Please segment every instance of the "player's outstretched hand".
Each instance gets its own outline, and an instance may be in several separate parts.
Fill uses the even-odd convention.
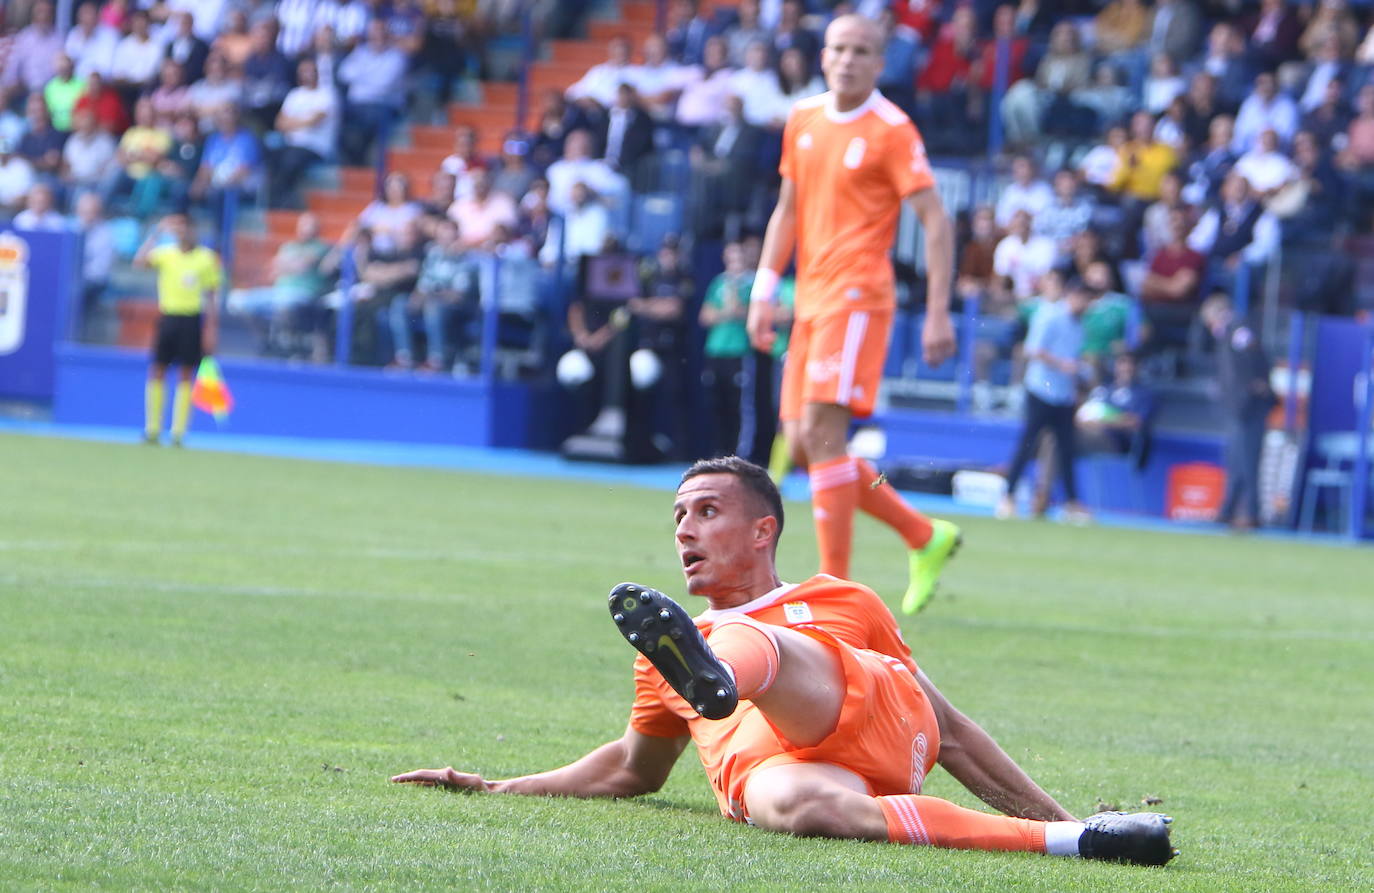
[[[932,367],[940,365],[954,355],[956,346],[954,332],[951,320],[947,313],[928,313],[923,327],[922,338],[923,357],[925,364]]]
[[[770,352],[776,339],[776,332],[774,328],[774,316],[775,304],[770,301],[750,301],[748,308],[746,326],[750,341],[754,348],[762,352]]]
[[[416,770],[391,777],[393,783],[407,783],[425,786],[436,786],[459,790],[486,792],[491,790],[491,785],[479,775],[459,772],[450,767],[440,769],[424,769]]]

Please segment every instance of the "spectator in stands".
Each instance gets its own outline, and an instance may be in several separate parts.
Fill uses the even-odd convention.
[[[272,129],[285,96],[292,87],[293,75],[291,62],[276,48],[278,29],[275,21],[269,19],[256,22],[251,31],[251,50],[242,67],[244,94],[243,102],[245,123],[260,135]]]
[[[1111,0],[1093,19],[1094,50],[1104,57],[1126,76],[1131,77],[1143,66],[1144,50],[1150,35],[1151,13],[1140,0]]]
[[[332,23],[338,45],[350,52],[365,42],[370,23],[375,20],[380,20],[369,3],[361,0],[338,0],[338,6],[334,14]]]
[[[1156,0],[1153,14],[1151,18],[1150,34],[1147,44],[1148,51],[1156,56],[1161,53],[1168,56],[1176,68],[1179,64],[1195,56],[1201,48],[1203,40],[1203,25],[1201,12],[1192,0]]]
[[[41,93],[45,85],[56,73],[55,60],[63,53],[65,37],[54,25],[54,9],[52,3],[42,0],[34,4],[30,23],[14,36],[0,81],[10,86],[18,86],[22,94]]]
[[[153,107],[156,126],[169,129],[176,118],[192,110],[192,102],[189,88],[186,84],[181,67],[178,63],[169,59],[162,63],[159,84],[149,95]]]
[[[523,134],[517,131],[513,131],[507,134],[503,142],[500,163],[493,180],[492,187],[495,191],[506,194],[517,201],[524,196],[538,175],[528,162],[530,147]]]
[[[526,242],[531,257],[540,257],[547,243],[550,229],[553,224],[553,216],[548,206],[548,181],[542,178],[536,178],[519,202],[519,219],[517,229],[517,236]],[[556,255],[557,246],[550,250]]]
[[[1295,175],[1288,188],[1294,192],[1288,199],[1289,206],[1282,215],[1284,233],[1308,240],[1329,235],[1337,226],[1345,222],[1349,200],[1349,186],[1323,149],[1317,136],[1305,130],[1298,133],[1294,141],[1294,155]],[[1277,214],[1279,200],[1270,203]]]
[[[337,73],[343,58],[341,46],[336,39],[334,28],[327,23],[316,29],[314,38],[307,54],[315,60],[320,83],[337,88],[339,84]]]
[[[731,81],[733,70],[727,64],[725,38],[718,34],[708,39],[704,48],[702,65],[692,70],[676,105],[675,116],[678,124],[689,129],[715,124],[726,99],[731,93]]]
[[[1072,523],[1083,523],[1089,520],[1088,514],[1078,501],[1074,465],[1077,453],[1074,428],[1074,415],[1079,386],[1087,370],[1080,358],[1083,336],[1082,318],[1095,296],[1082,280],[1071,281],[1062,300],[1041,307],[1031,320],[1025,346],[1027,365],[1024,377],[1025,399],[1023,428],[1007,476],[1007,491],[996,510],[997,517],[1004,519],[1016,516],[1015,491],[1025,467],[1036,451],[1041,434],[1047,430],[1055,441],[1058,476],[1062,480],[1066,496],[1064,518]]]
[[[1152,57],[1150,71],[1144,82],[1143,95],[1143,104],[1145,109],[1155,115],[1160,115],[1179,97],[1186,92],[1187,82],[1179,73],[1178,68],[1173,58],[1169,54],[1161,52]]]
[[[764,43],[754,43],[746,52],[746,66],[734,72],[731,79],[731,92],[742,99],[745,119],[754,126],[780,132],[785,116],[779,115],[783,100],[776,69],[769,64],[769,48]]]
[[[1335,140],[1346,132],[1351,118],[1345,101],[1346,81],[1341,78],[1332,78],[1326,82],[1320,102],[1303,116],[1300,126],[1300,132],[1305,131],[1314,135],[1322,147],[1332,147]]]
[[[715,32],[714,26],[700,13],[699,4],[694,0],[674,0],[669,6],[667,27],[665,33],[668,51],[672,58],[683,65],[699,65],[703,63],[705,43]]]
[[[425,37],[425,15],[418,7],[415,0],[392,0],[384,15],[387,28],[396,46],[403,51],[413,64],[423,48]]]
[[[1113,288],[1119,287],[1120,279],[1116,264],[1112,261],[1112,254],[1105,249],[1103,236],[1095,229],[1091,227],[1082,231],[1072,238],[1068,255],[1058,266],[1065,272],[1066,277],[1087,278],[1088,271],[1094,263],[1102,262],[1108,265],[1112,273],[1111,279]]]
[[[198,122],[194,114],[184,113],[172,123],[172,142],[166,158],[158,163],[157,171],[162,180],[168,203],[174,208],[184,206],[192,184],[199,170],[204,153],[205,139],[200,132]]]
[[[995,275],[1004,278],[1004,284],[1018,302],[1028,299],[1032,296],[1039,277],[1056,265],[1057,247],[1051,238],[1032,234],[1031,213],[1023,209],[1012,214],[1007,234],[998,244],[994,254],[993,268]]]
[[[17,229],[52,232],[64,232],[71,229],[70,221],[56,209],[56,201],[53,188],[45,183],[39,181],[29,191],[24,209],[15,216],[13,224]]]
[[[543,92],[539,111],[536,115],[537,125],[531,144],[531,158],[534,165],[542,169],[562,157],[567,136],[575,130],[587,129],[590,125],[580,108],[566,100],[560,91],[550,89]]]
[[[1108,187],[1121,195],[1124,203],[1138,206],[1137,214],[1143,211],[1143,204],[1156,200],[1159,195],[1159,184],[1164,175],[1177,165],[1178,156],[1173,148],[1156,140],[1154,136],[1154,120],[1148,111],[1138,111],[1131,118],[1131,139],[1120,149],[1120,162],[1115,177]]]
[[[970,218],[970,232],[967,240],[960,240],[956,284],[956,291],[962,298],[979,297],[983,300],[982,312],[997,314],[999,305],[1014,306],[1014,301],[1010,296],[1010,292],[994,274],[995,253],[998,243],[994,209],[989,205],[975,207]]]
[[[702,382],[715,424],[714,455],[733,455],[739,443],[744,358],[751,348],[745,326],[753,276],[744,264],[739,242],[726,243],[723,253],[724,271],[715,277],[708,286],[698,319],[699,324],[705,331],[704,362]]]
[[[1135,92],[1123,84],[1120,74],[1114,66],[1106,62],[1100,62],[1095,66],[1093,82],[1088,86],[1071,93],[1072,104],[1091,110],[1096,116],[1095,124],[1099,128],[1114,126],[1114,122],[1124,120],[1139,105]]]
[[[23,115],[16,112],[10,105],[12,90],[0,84],[0,139],[6,139],[15,145],[27,130],[27,123]]]
[[[653,152],[654,136],[653,124],[648,113],[642,107],[636,89],[629,84],[621,84],[617,91],[617,98],[607,113],[603,159],[609,167],[625,176],[634,184],[642,188],[648,181],[647,172],[641,169],[640,162]]]
[[[1225,177],[1234,165],[1238,156],[1232,148],[1234,133],[1233,129],[1234,121],[1229,115],[1220,115],[1210,121],[1208,141],[1199,151],[1199,157],[1188,166],[1188,183],[1183,192],[1184,199],[1192,204],[1202,204],[1215,198]]]
[[[624,178],[611,169],[606,163],[591,156],[592,139],[588,131],[580,130],[568,134],[564,147],[564,157],[549,166],[545,173],[550,185],[549,206],[555,213],[562,214],[569,213],[574,204],[572,193],[575,184],[581,182],[599,195],[623,196],[627,188]]]
[[[367,40],[349,54],[338,67],[337,79],[347,90],[347,101],[340,140],[340,152],[346,164],[364,164],[374,141],[388,139],[392,128],[406,100],[405,79],[408,61],[404,53],[392,44],[384,21],[375,18],[367,26]]]
[[[1051,238],[1056,244],[1058,256],[1063,257],[1068,253],[1071,240],[1090,226],[1094,210],[1092,201],[1083,193],[1077,172],[1069,168],[1063,168],[1054,175],[1052,200],[1047,206],[1036,211],[1032,209],[1034,233]]]
[[[682,90],[692,77],[692,68],[679,64],[670,58],[667,43],[663,36],[658,34],[649,34],[644,40],[642,47],[643,63],[632,67],[629,73],[616,88],[613,94],[612,103],[606,106],[608,110],[616,107],[620,101],[624,86],[631,86],[636,92],[639,106],[656,120],[671,120],[675,104]]]
[[[354,333],[355,362],[365,365],[385,363],[379,352],[378,328],[387,317],[396,298],[407,296],[415,290],[423,258],[424,249],[419,237],[417,222],[412,220],[400,227],[391,239],[387,248],[380,247],[374,239],[363,253],[360,261],[355,253],[359,284],[354,290]]]
[[[928,147],[933,151],[958,151],[963,148],[955,133],[972,131],[979,117],[977,109],[980,98],[977,87],[980,71],[974,71],[974,63],[980,60],[976,18],[971,6],[959,6],[933,45],[925,66],[918,76],[916,84],[916,109]]]
[[[759,0],[741,0],[738,9],[738,22],[729,28],[726,34],[728,65],[739,68],[744,66],[748,47],[755,43],[769,43],[771,34],[759,22],[760,8]]]
[[[1082,355],[1089,368],[1089,378],[1100,381],[1110,378],[1110,357],[1126,350],[1128,326],[1133,312],[1133,302],[1128,296],[1118,290],[1113,267],[1105,259],[1089,262],[1084,271],[1083,281],[1096,297],[1083,316],[1084,337]]]
[[[1246,179],[1236,168],[1223,181],[1218,198],[1202,215],[1187,240],[1190,248],[1206,257],[1208,262],[1207,277],[1212,287],[1226,289],[1231,286],[1234,273],[1249,255],[1262,254],[1263,244],[1252,250],[1265,218],[1264,208]]]
[[[1261,0],[1259,10],[1255,15],[1248,18],[1244,27],[1248,35],[1248,45],[1262,66],[1272,68],[1295,57],[1301,29],[1298,19],[1288,7],[1286,0]]]
[[[1206,73],[1215,79],[1215,91],[1218,102],[1227,113],[1234,113],[1249,92],[1254,80],[1255,72],[1247,56],[1244,36],[1232,22],[1220,21],[1215,24],[1209,33],[1206,52],[1199,60],[1185,67],[1185,72],[1195,78],[1199,74]]]
[[[1261,202],[1267,200],[1296,178],[1297,170],[1288,156],[1279,149],[1278,135],[1271,127],[1260,131],[1257,143],[1237,159],[1234,170],[1245,178],[1254,194]]]
[[[1291,98],[1279,92],[1277,78],[1272,72],[1264,71],[1256,76],[1253,92],[1242,103],[1236,119],[1232,148],[1238,155],[1249,151],[1257,141],[1261,131],[1267,128],[1274,130],[1284,146],[1288,143],[1297,129],[1299,118],[1298,108]]]
[[[56,184],[60,176],[65,135],[54,129],[42,93],[30,93],[26,105],[27,130],[18,143],[17,150],[33,167],[35,174],[41,181]]]
[[[1009,87],[1002,102],[1001,110],[1007,142],[1015,146],[1030,146],[1037,142],[1042,131],[1042,122],[1048,118],[1054,132],[1064,132],[1062,118],[1077,114],[1078,107],[1073,103],[1072,94],[1089,86],[1092,79],[1092,57],[1081,48],[1078,29],[1070,22],[1061,20],[1051,31],[1048,50],[1038,65],[1034,79],[1022,79]]]
[[[171,14],[168,21],[171,33],[166,40],[165,57],[181,66],[185,82],[192,85],[203,76],[207,59],[209,55],[209,45],[194,33],[194,18],[188,10]]]
[[[122,101],[117,92],[105,82],[101,75],[95,72],[86,75],[86,89],[77,102],[74,111],[86,110],[92,113],[99,127],[116,137],[121,136],[129,126],[129,118]]]
[[[98,188],[107,177],[115,156],[116,143],[110,135],[97,127],[94,116],[88,109],[73,114],[73,131],[64,144],[62,152],[62,179],[78,194]]]
[[[1322,104],[1326,97],[1328,83],[1335,81],[1343,83],[1351,71],[1348,52],[1342,49],[1339,38],[1332,33],[1321,42],[1311,60],[1303,69],[1303,87],[1299,95],[1298,105],[1300,112],[1305,114]]]
[[[625,306],[633,321],[635,350],[630,357],[631,383],[640,406],[637,414],[643,416],[654,451],[663,456],[686,456],[689,436],[685,409],[689,398],[685,391],[686,308],[695,295],[695,283],[683,260],[677,235],[671,234],[665,238],[653,258],[646,258],[639,266],[639,294],[628,299]]]
[[[879,14],[878,21],[883,33],[884,61],[883,70],[878,81],[878,87],[883,95],[910,115],[914,114],[915,94],[914,89],[921,38],[912,28],[899,24],[893,5],[884,5]]]
[[[155,175],[157,167],[167,156],[172,144],[171,135],[156,127],[151,101],[146,97],[139,100],[134,109],[134,124],[124,131],[117,147],[113,175],[104,188],[104,197],[107,205],[114,206],[128,200],[129,209],[138,217],[150,216],[155,210],[160,199],[161,185]]]
[[[509,195],[492,190],[492,173],[484,169],[475,169],[470,174],[472,190],[470,195],[455,200],[450,208],[449,216],[459,224],[462,244],[467,249],[479,248],[489,242],[500,225],[514,229],[518,220],[516,204]]]
[[[470,195],[471,190],[471,177],[477,170],[486,170],[489,166],[488,160],[479,152],[480,134],[476,127],[469,125],[460,125],[455,132],[455,150],[441,162],[441,169],[455,176],[455,187],[454,198]]]
[[[567,210],[555,221],[538,259],[547,267],[554,265],[559,258],[560,245],[565,264],[575,265],[583,258],[600,254],[612,233],[609,212],[600,198],[584,181],[573,182],[571,189],[571,201]]]
[[[1259,474],[1264,435],[1269,414],[1276,401],[1270,382],[1270,361],[1255,331],[1236,316],[1230,301],[1221,293],[1208,298],[1201,311],[1202,321],[1217,343],[1218,387],[1220,402],[1228,421],[1228,440],[1226,452],[1227,488],[1217,521],[1239,530],[1247,530],[1261,524]]]
[[[1178,147],[1186,145],[1190,151],[1204,145],[1207,141],[1210,122],[1222,112],[1216,96],[1216,78],[1203,70],[1193,75],[1186,93],[1175,100],[1168,111],[1169,120],[1158,122],[1156,128],[1158,134],[1162,128],[1174,127],[1181,134],[1180,138],[1165,141],[1161,133],[1160,139]]]
[[[789,47],[781,53],[778,60],[779,112],[784,122],[793,105],[800,100],[825,92],[826,88],[823,80],[818,73],[812,71],[810,62],[798,47]]]
[[[468,47],[470,32],[458,9],[459,0],[437,0],[427,6],[431,14],[426,18],[423,45],[415,61],[416,68],[433,78],[437,86],[435,101],[439,108],[445,108],[452,98],[455,83],[466,73],[470,55]]]
[[[189,195],[193,200],[206,202],[217,220],[222,220],[223,203],[232,192],[242,199],[250,199],[262,183],[264,168],[260,144],[251,132],[242,127],[238,110],[231,106],[223,106],[216,114],[217,129],[206,138],[199,168],[189,188]]]
[[[252,51],[252,37],[249,26],[249,21],[246,11],[241,8],[230,9],[224,28],[216,34],[211,47],[212,51],[221,54],[232,70],[239,71]]]
[[[567,99],[578,104],[590,113],[596,114],[613,104],[617,89],[621,83],[631,82],[634,74],[634,67],[631,63],[631,44],[628,37],[616,36],[609,41],[607,49],[607,61],[594,65],[576,82],[567,88],[565,95]]]
[[[418,203],[420,208],[419,222],[422,235],[432,239],[439,223],[450,219],[448,213],[453,201],[456,183],[456,179],[453,174],[440,168],[430,178],[430,195]]]
[[[234,289],[229,292],[226,306],[230,313],[269,321],[267,348],[286,355],[296,353],[294,346],[288,340],[303,309],[323,295],[329,283],[323,263],[331,247],[320,238],[319,219],[313,213],[303,213],[297,218],[294,238],[283,243],[274,255],[271,266],[272,285],[260,288]]]
[[[393,366],[410,369],[414,364],[414,331],[417,322],[422,324],[426,339],[426,359],[420,368],[424,371],[439,371],[445,368],[451,349],[449,331],[456,327],[466,340],[471,338],[478,314],[474,260],[463,247],[460,226],[450,219],[437,224],[433,241],[425,251],[415,289],[408,294],[398,294],[390,304],[389,317],[395,351]],[[457,349],[462,350],[466,345],[460,342]]]
[[[115,51],[121,36],[118,30],[99,21],[99,6],[95,3],[84,3],[76,8],[76,24],[68,31],[64,40],[64,51],[74,61],[76,74],[84,78],[94,72],[107,79],[111,75]]]
[[[1190,223],[1187,212],[1177,208],[1170,214],[1170,240],[1153,255],[1141,286],[1141,307],[1148,329],[1147,345],[1153,350],[1167,343],[1180,343],[1195,314],[1206,263],[1204,255],[1190,246],[1188,240]]]
[[[339,125],[339,104],[337,94],[333,87],[319,83],[317,65],[313,58],[305,57],[296,66],[296,86],[285,95],[274,125],[284,142],[273,160],[270,196],[273,203],[279,204],[293,200],[299,182],[310,168],[332,157]]]
[[[422,211],[420,205],[411,199],[409,181],[407,175],[397,172],[387,174],[383,184],[382,198],[374,200],[365,207],[358,217],[358,225],[369,233],[370,248],[374,254],[384,255],[393,252],[404,231],[420,218]]]
[[[98,194],[93,192],[82,192],[75,203],[75,226],[82,234],[81,299],[82,323],[88,326],[92,314],[108,286],[116,255],[113,230],[105,217],[103,205]]]
[[[57,56],[54,76],[45,86],[42,92],[53,127],[60,132],[66,133],[72,130],[72,113],[77,101],[85,90],[85,81],[75,75],[72,60],[64,53]]]
[[[192,109],[199,119],[201,130],[207,134],[214,129],[215,114],[220,107],[227,105],[239,106],[243,97],[242,83],[235,77],[231,77],[230,65],[223,54],[217,51],[207,57],[204,77],[187,88]]]
[[[1034,160],[1027,154],[1019,154],[1013,158],[1011,165],[1012,181],[1005,186],[998,200],[996,208],[996,222],[1000,228],[1008,228],[1016,211],[1026,210],[1033,220],[1043,210],[1053,203],[1055,195],[1050,185],[1038,176]]]
[[[1081,452],[1123,454],[1141,451],[1140,440],[1147,435],[1157,404],[1155,396],[1151,388],[1139,379],[1137,355],[1123,349],[1112,356],[1112,373],[1107,382],[1094,388],[1075,415],[1076,433]]]
[[[819,58],[820,42],[815,33],[804,25],[803,20],[805,8],[801,0],[782,0],[778,22],[773,30],[772,49],[774,56],[778,56],[787,49],[793,47],[800,49],[807,60]]]
[[[1147,206],[1143,215],[1141,230],[1141,241],[1142,257],[1149,258],[1172,239],[1171,216],[1174,210],[1189,210],[1182,200],[1183,177],[1177,169],[1169,172],[1161,179],[1159,198]]]
[[[0,217],[7,217],[15,213],[22,207],[26,196],[36,181],[32,167],[27,160],[16,154],[14,144],[5,138],[0,137]]]
[[[1318,55],[1330,41],[1334,41],[1334,50],[1338,57],[1347,57],[1354,51],[1361,38],[1359,26],[1354,16],[1350,11],[1345,0],[1318,0],[1299,41],[1298,48],[1302,54],[1309,57]]]
[[[158,77],[163,57],[163,47],[151,36],[149,17],[143,10],[134,10],[129,19],[130,32],[116,45],[111,68],[111,76],[113,85],[128,105],[144,92],[152,88]]]
[[[723,102],[723,117],[714,125],[702,129],[691,151],[694,222],[699,233],[714,234],[727,224],[727,217],[745,212],[751,198],[762,137],[759,130],[743,118],[743,100],[731,94]]]

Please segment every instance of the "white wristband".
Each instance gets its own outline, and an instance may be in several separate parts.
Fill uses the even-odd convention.
[[[750,292],[750,300],[771,303],[776,300],[780,277],[778,273],[770,268],[760,267],[756,272]]]

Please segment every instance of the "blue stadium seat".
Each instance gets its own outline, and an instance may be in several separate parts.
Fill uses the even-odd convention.
[[[911,314],[903,311],[897,311],[894,316],[892,333],[883,374],[885,378],[899,378],[903,376],[906,358],[909,354],[911,342]]]
[[[632,207],[631,224],[626,246],[635,253],[650,253],[656,251],[667,234],[681,234],[683,222],[683,200],[680,196],[668,193],[651,193],[635,196]]]

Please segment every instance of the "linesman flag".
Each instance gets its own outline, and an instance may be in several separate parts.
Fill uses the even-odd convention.
[[[233,407],[233,399],[216,360],[212,357],[206,356],[201,361],[194,382],[192,393],[192,402],[195,407],[213,415],[218,423],[222,424]]]

